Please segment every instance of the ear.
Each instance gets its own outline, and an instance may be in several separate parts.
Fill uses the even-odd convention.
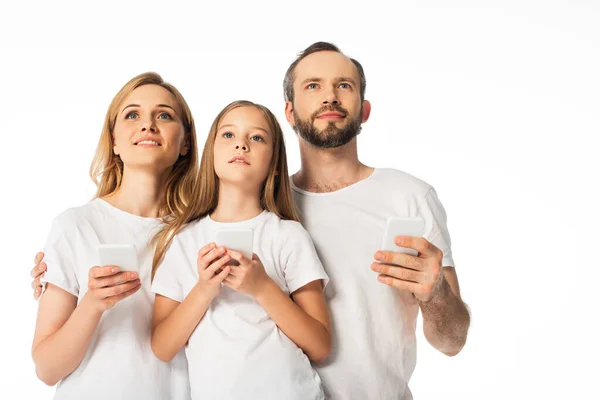
[[[364,100],[363,102],[362,117],[362,123],[366,123],[369,118],[371,111],[371,104],[368,100]]]
[[[188,154],[190,145],[189,144],[189,135],[186,135],[180,152],[181,156],[184,156]]]
[[[293,105],[291,101],[286,101],[285,106],[285,112],[286,118],[288,122],[291,126],[295,126],[295,120],[293,110]]]

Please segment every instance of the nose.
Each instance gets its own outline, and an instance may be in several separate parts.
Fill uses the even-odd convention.
[[[322,101],[323,106],[324,105],[329,105],[333,104],[338,105],[340,104],[339,98],[338,98],[336,88],[332,88],[330,89],[324,93],[324,97]]]
[[[154,133],[158,132],[156,127],[155,122],[152,118],[148,118],[148,119],[143,120],[141,126],[141,131],[144,132],[150,132]]]
[[[241,149],[243,151],[247,151],[247,146],[244,144],[240,146],[239,144],[237,145],[236,146],[236,150],[240,150]]]

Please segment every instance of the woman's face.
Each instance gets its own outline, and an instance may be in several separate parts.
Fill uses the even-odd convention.
[[[119,155],[126,169],[148,169],[158,173],[170,168],[174,165],[180,155],[185,155],[189,150],[184,128],[181,108],[172,93],[158,85],[150,84],[138,87],[127,96],[119,107],[116,119],[113,136],[114,152]]]

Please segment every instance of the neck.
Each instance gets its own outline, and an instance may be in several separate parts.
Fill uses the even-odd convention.
[[[210,216],[214,221],[221,222],[239,222],[248,220],[253,218],[260,214],[263,210],[260,201],[260,188],[257,190],[230,183],[221,182],[219,184],[219,192],[218,205]]]
[[[356,137],[346,145],[336,148],[316,148],[300,138],[301,167],[299,171],[293,176],[294,184],[301,189],[313,192],[330,192],[335,191],[364,179],[372,173],[373,169],[361,163],[358,158]]]
[[[132,214],[143,217],[154,218],[161,217],[160,212],[165,190],[166,181],[168,177],[168,171],[158,175],[154,172],[125,168],[122,181],[120,187],[112,193],[102,198],[117,208]]]

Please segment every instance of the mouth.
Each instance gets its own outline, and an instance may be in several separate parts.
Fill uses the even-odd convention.
[[[250,165],[250,164],[246,157],[242,156],[243,155],[239,155],[234,157],[227,163],[234,164],[241,164]]]
[[[162,145],[157,141],[153,139],[145,138],[141,138],[141,139],[135,142],[134,143],[135,146],[148,147],[157,147]]]
[[[345,115],[339,112],[325,112],[323,113],[318,115],[317,119],[332,120],[340,120],[346,117],[345,116]]]

